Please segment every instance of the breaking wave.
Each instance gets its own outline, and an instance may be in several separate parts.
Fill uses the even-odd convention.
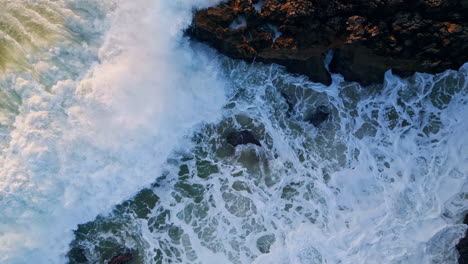
[[[455,245],[466,229],[460,222],[468,207],[468,123],[468,63],[458,71],[447,71],[437,75],[417,74],[405,80],[387,72],[384,84],[364,88],[335,74],[332,85],[327,87],[287,73],[277,65],[249,64],[224,58],[206,46],[191,42],[183,36],[183,30],[190,24],[193,8],[214,5],[218,1],[116,1],[79,0],[57,1],[0,1],[0,166],[0,263],[102,263],[124,249],[133,250],[137,263],[456,263]],[[251,145],[232,147],[226,141],[227,134],[239,130],[249,130],[259,139],[261,146]],[[329,120],[317,126],[308,121],[317,109],[327,109]]]

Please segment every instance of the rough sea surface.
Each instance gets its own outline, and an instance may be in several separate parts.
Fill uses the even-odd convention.
[[[105,263],[118,253],[130,250],[134,253],[133,263],[286,263],[323,264],[345,263],[456,264],[455,245],[467,229],[461,221],[468,208],[468,63],[458,71],[447,71],[438,75],[418,74],[403,80],[387,72],[384,84],[365,88],[355,83],[345,83],[340,75],[333,75],[333,84],[327,87],[288,73],[276,65],[248,64],[226,58],[208,47],[185,39],[182,31],[191,23],[192,9],[211,6],[219,1],[194,0],[57,0],[17,1],[0,0],[0,263]],[[233,148],[226,140],[228,133],[248,129],[259,139],[261,146],[251,144]],[[328,120],[317,126],[307,121],[318,108],[325,109],[330,113]]]

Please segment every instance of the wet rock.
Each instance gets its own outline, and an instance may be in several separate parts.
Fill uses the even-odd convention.
[[[305,120],[308,122],[312,124],[316,127],[318,127],[323,123],[329,119],[330,114],[326,106],[319,106],[314,113],[313,113]]]
[[[233,132],[227,135],[227,142],[234,147],[238,146],[239,145],[253,144],[259,146],[261,146],[261,144],[251,132],[247,130],[237,132]]]
[[[365,86],[379,83],[383,83],[385,73],[391,66],[386,63],[387,58],[376,56],[370,49],[349,45],[349,47],[344,47],[335,51],[334,56],[329,67],[332,72],[340,73],[347,81],[352,81],[357,82]]]
[[[74,247],[69,251],[68,256],[71,260],[72,260],[77,263],[87,263],[88,261],[87,256],[86,258],[85,250],[82,248],[78,247]]]
[[[459,257],[458,262],[460,264],[468,264],[468,231],[465,232],[465,237],[462,238],[456,246],[456,250],[457,249],[459,253]],[[468,213],[465,217],[463,224],[468,225]]]
[[[275,235],[271,234],[270,234],[260,237],[257,241],[257,248],[261,253],[265,254],[270,253],[270,249],[273,244],[274,244],[276,240]]]
[[[123,264],[127,263],[133,259],[133,253],[129,252],[125,252],[125,253],[120,254],[113,257],[108,263],[109,264]]]
[[[245,60],[249,62],[256,61],[283,65],[291,72],[307,75],[312,81],[323,83],[327,85],[331,83],[331,77],[324,65],[324,54],[330,50],[336,50],[335,55],[330,65],[330,71],[342,74],[347,81],[356,81],[366,85],[383,82],[385,71],[392,69],[394,73],[405,77],[417,72],[438,73],[448,69],[457,69],[468,60],[468,2],[464,0],[416,0],[412,1],[396,0],[315,0],[266,0],[259,12],[253,5],[259,1],[245,0],[230,0],[217,7],[196,11],[191,28],[186,32],[193,38],[207,43],[232,58]],[[234,29],[229,27],[230,23],[240,16],[245,17],[247,25]],[[267,27],[274,27],[279,35],[266,29]]]
[[[287,94],[283,92],[281,92],[281,96],[283,97],[285,101],[288,106],[287,112],[288,114],[288,116],[290,116],[294,109],[294,104],[291,100],[290,96]]]

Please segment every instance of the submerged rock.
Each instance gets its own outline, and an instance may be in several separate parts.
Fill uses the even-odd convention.
[[[266,254],[270,253],[270,249],[273,244],[274,244],[276,240],[275,235],[271,234],[270,234],[260,237],[257,241],[257,248],[261,253]]]
[[[283,92],[281,92],[281,95],[285,101],[288,107],[287,112],[289,116],[294,110],[294,104],[291,100],[289,95]]]
[[[465,232],[465,237],[462,238],[456,246],[457,249],[459,253],[459,257],[458,262],[460,264],[468,264],[468,231]],[[466,225],[468,225],[468,214],[466,215],[463,223]]]
[[[74,247],[69,251],[68,256],[69,258],[77,263],[87,263],[88,261],[87,256],[86,258],[85,250],[82,248],[78,247]]]
[[[259,9],[258,0],[230,0],[217,7],[196,11],[191,28],[187,32],[192,38],[208,43],[231,58],[281,64],[291,72],[307,75],[311,80],[329,85],[331,81],[330,74],[324,66],[324,54],[330,50],[335,50],[335,54],[329,66],[330,71],[342,74],[347,81],[357,81],[364,85],[382,83],[386,71],[392,68],[394,73],[403,76],[409,76],[415,72],[438,73],[448,69],[457,69],[468,60],[468,5],[465,0],[442,0],[438,1],[424,0],[405,1],[399,0],[266,0]],[[240,17],[246,22],[238,27],[229,26]]]
[[[237,132],[233,132],[227,135],[227,142],[234,147],[238,146],[239,145],[253,144],[259,146],[261,146],[261,144],[251,132],[247,130]]]
[[[109,264],[123,264],[127,263],[133,259],[133,253],[129,252],[126,252],[113,257],[108,263]]]
[[[329,119],[330,114],[326,106],[319,106],[314,113],[311,114],[310,117],[307,118],[306,121],[312,124],[316,127],[320,126],[323,123]]]

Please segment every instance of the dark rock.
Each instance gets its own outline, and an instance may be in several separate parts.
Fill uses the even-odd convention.
[[[187,32],[189,36],[209,44],[228,56],[250,62],[255,61],[280,64],[292,72],[306,75],[313,81],[323,83],[327,85],[331,83],[331,77],[324,65],[324,54],[332,49],[336,51],[330,65],[330,71],[342,74],[347,81],[356,81],[365,85],[382,83],[386,71],[392,69],[394,73],[405,77],[417,72],[438,73],[448,69],[457,69],[468,60],[468,0],[285,0],[265,0],[260,13],[253,6],[258,0],[230,0],[217,7],[196,11],[191,28]],[[246,17],[247,26],[234,29],[229,27],[230,23],[239,16]],[[264,29],[274,27],[282,34],[279,36],[270,30]]]
[[[468,9],[468,0],[461,0],[460,2],[462,6],[464,9]]]
[[[78,247],[74,247],[69,251],[68,256],[71,260],[77,263],[87,263],[88,261],[87,256],[86,258],[85,250],[82,248]]]
[[[129,252],[127,252],[115,256],[107,263],[110,264],[123,264],[127,263],[133,259],[133,253]]]
[[[324,66],[325,50],[321,49],[301,51],[290,53],[287,48],[275,49],[268,48],[263,50],[257,54],[255,60],[259,62],[270,63],[274,63],[285,66],[287,70],[291,72],[308,76],[313,81],[322,83],[329,86],[332,82],[331,75]],[[282,41],[289,41],[280,37],[275,44],[277,44]]]
[[[257,241],[257,248],[261,253],[266,254],[270,253],[270,249],[273,243],[274,244],[276,240],[276,239],[275,235],[271,234],[267,234],[260,237]]]
[[[318,127],[323,123],[328,120],[330,114],[326,106],[319,106],[314,113],[310,114],[312,115],[305,120],[312,124],[316,127]]]
[[[355,47],[351,45],[348,47],[344,47],[335,51],[334,56],[329,66],[332,72],[340,73],[344,78],[345,80],[357,82],[365,86],[378,83],[383,83],[385,72],[389,69],[390,65],[386,62],[388,58],[377,56],[369,49],[362,47]]]
[[[288,109],[287,112],[289,117],[291,113],[292,113],[294,109],[294,105],[290,98],[286,93],[282,92],[281,91],[281,96],[283,97],[286,102],[286,104],[288,105]]]
[[[456,246],[456,250],[457,249],[459,253],[459,257],[458,262],[460,264],[468,264],[468,231],[465,232],[465,237],[462,238]],[[467,215],[466,213],[463,224],[468,225],[468,214]]]
[[[239,146],[237,145],[254,144],[258,146],[261,146],[260,142],[256,139],[256,137],[249,131],[246,130],[238,132],[233,132],[227,135],[227,142],[234,147]]]

